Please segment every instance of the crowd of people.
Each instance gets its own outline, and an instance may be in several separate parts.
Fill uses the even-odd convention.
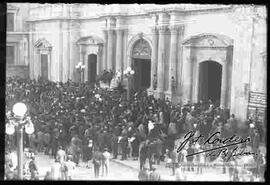
[[[134,93],[128,99],[125,91],[121,89],[110,90],[101,88],[96,84],[77,83],[70,80],[65,83],[48,81],[41,78],[37,80],[25,79],[17,77],[7,78],[6,85],[6,110],[11,112],[13,104],[17,102],[22,102],[26,104],[28,108],[28,113],[35,127],[35,132],[30,135],[24,134],[24,147],[30,148],[34,153],[43,152],[47,155],[51,155],[61,164],[58,155],[59,150],[65,151],[67,157],[64,161],[73,161],[78,166],[81,161],[89,161],[93,159],[95,171],[95,176],[98,177],[101,164],[109,159],[108,153],[112,153],[113,158],[118,158],[120,153],[122,161],[131,158],[137,161],[140,157],[141,167],[141,171],[144,167],[145,163],[148,153],[143,151],[142,143],[149,145],[154,144],[157,140],[161,141],[161,145],[154,145],[160,147],[161,155],[158,155],[158,160],[163,160],[167,150],[170,157],[175,149],[175,140],[182,136],[190,130],[197,131],[206,137],[211,133],[217,131],[221,131],[221,137],[227,137],[233,134],[237,134],[243,137],[250,135],[252,143],[251,144],[253,151],[257,151],[260,143],[264,137],[262,126],[256,122],[253,129],[249,125],[254,121],[250,120],[246,122],[245,126],[239,129],[237,119],[229,110],[214,104],[210,100],[205,102],[201,101],[198,103],[188,103],[184,105],[174,104],[168,100],[157,99],[143,91]],[[6,151],[13,151],[16,147],[16,135],[7,135],[6,140]],[[101,165],[106,167],[108,173],[108,165]]]

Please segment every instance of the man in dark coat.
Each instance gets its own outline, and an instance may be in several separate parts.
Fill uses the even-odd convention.
[[[121,140],[120,140],[122,152],[122,159],[120,160],[126,160],[127,159],[127,155],[128,143],[128,138],[126,134],[124,134]]]
[[[102,160],[103,160],[103,156],[101,152],[96,148],[94,152],[93,159],[94,168],[94,172],[95,178],[98,178],[99,176],[99,172]]]
[[[112,146],[113,158],[116,159],[118,155],[118,138],[114,133],[112,136]]]

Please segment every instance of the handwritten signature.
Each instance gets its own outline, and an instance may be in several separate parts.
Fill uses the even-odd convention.
[[[251,142],[250,136],[244,139],[239,136],[235,135],[235,134],[229,137],[225,138],[221,138],[217,137],[220,133],[221,132],[215,132],[204,141],[202,145],[210,144],[211,145],[217,144],[222,145],[214,148],[208,149],[190,154],[189,153],[186,157],[197,155],[203,153],[207,153],[206,156],[214,156],[218,157],[219,155],[223,155],[225,159],[226,157],[228,162],[231,157],[233,157],[247,155],[257,155],[256,153],[244,150],[246,148],[242,149],[239,153],[238,146],[234,145],[237,145],[249,142]],[[192,144],[196,144],[200,140],[204,138],[204,136],[200,134],[199,136],[195,136],[194,137],[195,133],[194,131],[190,131],[184,136],[184,140],[179,146],[177,149],[177,153],[181,152],[188,142]],[[235,146],[232,150],[229,150],[228,147],[232,148],[230,147]]]

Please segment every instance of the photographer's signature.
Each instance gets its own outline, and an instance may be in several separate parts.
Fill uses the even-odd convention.
[[[246,151],[246,149],[247,148],[239,149],[237,145],[249,142],[251,142],[250,136],[244,139],[239,136],[235,135],[225,138],[221,138],[217,137],[220,133],[221,132],[216,132],[210,136],[204,141],[202,145],[206,145],[208,144],[213,145],[217,144],[223,146],[220,146],[190,154],[187,155],[187,157],[197,155],[203,153],[207,153],[206,156],[213,156],[217,157],[221,155],[229,161],[231,157],[241,156],[248,155],[258,155],[255,153],[250,151]],[[199,136],[195,136],[194,137],[195,133],[194,131],[190,131],[184,136],[184,140],[177,149],[178,154],[186,145],[189,141],[192,144],[196,144],[199,140],[204,138],[204,136],[200,134]],[[230,151],[228,148],[229,146],[231,149]]]

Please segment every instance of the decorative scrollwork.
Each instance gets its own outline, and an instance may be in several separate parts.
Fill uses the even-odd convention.
[[[143,39],[141,39],[137,41],[134,46],[132,55],[134,56],[132,57],[144,57],[151,58],[151,51],[149,43],[145,40]]]

